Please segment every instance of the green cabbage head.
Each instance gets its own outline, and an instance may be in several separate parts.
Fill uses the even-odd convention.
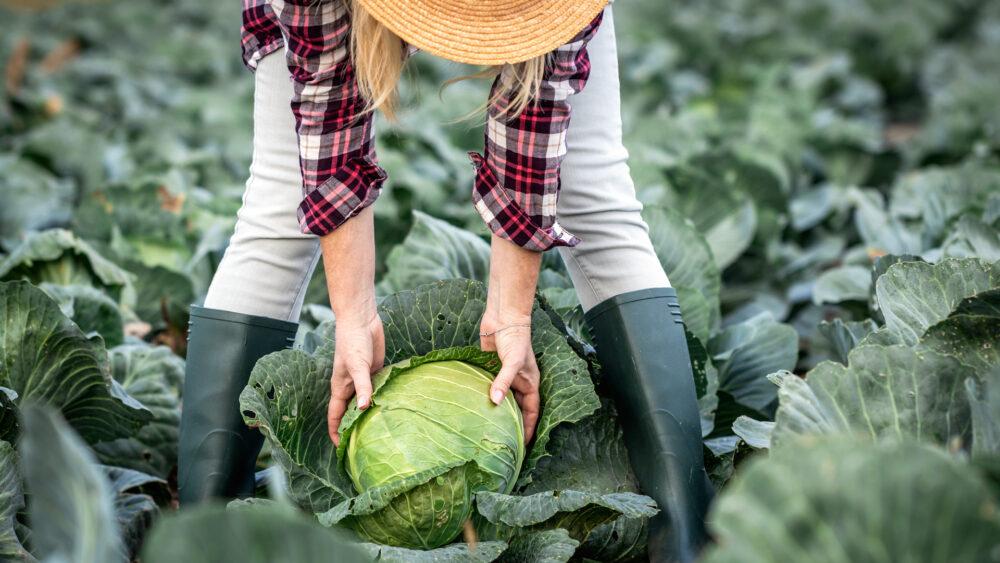
[[[354,501],[348,523],[361,535],[373,542],[411,548],[432,549],[452,542],[459,534],[472,512],[475,493],[482,491],[510,493],[518,476],[525,454],[522,415],[511,394],[497,407],[487,397],[495,374],[483,367],[499,368],[495,355],[479,353],[465,359],[480,365],[458,360],[436,360],[434,355],[415,358],[387,367],[373,378],[374,393],[371,407],[364,411],[351,410],[341,427],[341,460],[359,496]]]

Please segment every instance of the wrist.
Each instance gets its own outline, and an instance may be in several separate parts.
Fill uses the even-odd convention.
[[[369,299],[363,299],[362,301],[339,307],[333,307],[335,320],[338,326],[345,327],[357,326],[361,327],[369,325],[378,315],[377,307],[373,296]]]
[[[522,325],[531,325],[531,315],[519,312],[501,312],[503,311],[497,313],[495,317],[498,323],[503,326],[519,324]]]
[[[521,325],[530,325],[532,317],[530,311],[526,312],[522,310],[497,307],[492,307],[488,305],[484,314],[484,320],[497,327],[520,324]]]

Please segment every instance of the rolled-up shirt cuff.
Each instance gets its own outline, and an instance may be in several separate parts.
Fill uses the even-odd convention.
[[[581,241],[562,227],[553,217],[549,225],[544,225],[542,217],[534,217],[524,211],[513,199],[507,188],[500,182],[496,173],[486,159],[478,153],[470,152],[469,155],[476,170],[473,191],[473,205],[491,232],[527,250],[542,252],[557,246],[574,246]]]
[[[332,232],[349,219],[375,202],[381,192],[381,188],[387,176],[384,170],[368,157],[355,157],[350,159],[317,188],[308,191],[298,207],[298,219],[302,233],[323,236]]]

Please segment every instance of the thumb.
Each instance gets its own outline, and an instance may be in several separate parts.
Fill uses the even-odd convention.
[[[353,382],[356,395],[358,408],[364,410],[370,405],[372,392],[370,369],[366,363],[362,362],[357,362],[348,367],[349,374]]]
[[[520,367],[504,364],[491,386],[490,397],[492,402],[497,405],[501,403],[509,390]]]

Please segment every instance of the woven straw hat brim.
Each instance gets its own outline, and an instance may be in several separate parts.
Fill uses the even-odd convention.
[[[495,65],[521,62],[550,52],[566,43],[582,30],[607,4],[609,0],[360,0],[361,5],[370,12],[373,17],[406,42],[422,50],[453,61],[479,65]]]

